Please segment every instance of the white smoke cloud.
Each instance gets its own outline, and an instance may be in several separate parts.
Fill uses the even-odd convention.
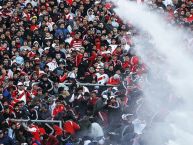
[[[146,118],[150,123],[153,115],[157,118],[157,123],[153,123],[146,133],[145,137],[148,145],[193,145],[193,75],[193,58],[191,53],[186,49],[187,43],[186,38],[189,37],[184,31],[168,24],[161,15],[151,11],[144,5],[140,5],[124,0],[116,0],[112,1],[116,4],[115,12],[126,22],[129,21],[140,30],[143,37],[136,37],[135,40],[137,53],[149,68],[150,71],[149,82],[145,84],[143,90],[145,98],[145,104],[143,107],[143,112],[138,116],[146,116]]]

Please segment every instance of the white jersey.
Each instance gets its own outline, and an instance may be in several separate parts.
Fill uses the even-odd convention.
[[[52,62],[47,63],[48,66],[50,71],[52,71],[58,67],[58,66],[57,62],[52,61]]]
[[[114,44],[115,45],[112,44],[108,46],[112,47],[111,48],[111,54],[115,51],[118,45]]]
[[[26,102],[25,103],[26,105],[27,98],[26,100],[26,95],[25,90],[20,90],[22,91],[18,90],[18,95],[19,95],[17,99],[17,100],[22,101]]]
[[[98,84],[104,84],[108,82],[109,78],[110,77],[106,74],[102,74],[102,75],[99,73],[97,73],[96,76],[97,76],[97,80]]]

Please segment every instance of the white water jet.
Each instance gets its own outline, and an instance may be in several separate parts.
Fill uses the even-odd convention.
[[[141,58],[142,60],[149,68],[150,73],[149,82],[144,84],[143,90],[145,98],[145,106],[142,113],[138,116],[145,116],[150,118],[155,114],[157,114],[159,123],[154,123],[146,133],[145,138],[147,145],[193,145],[193,75],[193,57],[186,48],[187,44],[186,40],[189,36],[182,30],[168,24],[161,15],[151,11],[144,5],[138,5],[135,3],[124,0],[116,0],[112,1],[116,4],[115,12],[126,22],[129,21],[141,31],[143,37],[136,37],[135,40],[137,53]]]

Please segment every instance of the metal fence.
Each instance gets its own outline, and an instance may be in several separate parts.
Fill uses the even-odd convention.
[[[30,121],[34,122],[43,123],[49,123],[47,124],[54,123],[58,123],[60,128],[62,128],[62,121],[58,120],[31,120]],[[21,119],[10,119],[11,121],[20,122],[28,122],[29,120]]]
[[[81,83],[77,82],[76,84],[80,86],[94,86],[107,87],[118,87],[119,85],[103,84],[99,84],[87,83]],[[58,83],[60,84],[68,86],[72,85],[72,83],[67,83],[63,82],[65,83]],[[32,86],[39,84],[38,82],[34,82],[33,84],[32,82]]]
[[[110,87],[117,87],[118,85],[102,84],[98,84],[88,83],[76,83],[77,85],[82,86],[97,86]],[[67,86],[68,86],[72,84],[73,83],[60,83]]]

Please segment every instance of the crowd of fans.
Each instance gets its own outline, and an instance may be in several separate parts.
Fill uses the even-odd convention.
[[[117,144],[128,145],[132,144],[140,133],[134,130],[134,124],[138,122],[135,118],[135,107],[136,101],[141,95],[140,87],[137,82],[140,81],[140,76],[147,71],[146,67],[135,54],[134,45],[132,40],[132,36],[137,34],[135,28],[130,24],[124,24],[120,18],[113,11],[114,4],[101,0],[0,0],[0,113],[0,144],[7,145],[17,145],[21,144],[38,145],[81,144],[79,145],[106,144]],[[193,4],[192,0],[181,1],[179,0],[155,0],[147,3],[155,9],[162,9],[168,17],[168,21],[174,22],[181,26],[188,27],[192,32],[193,28]],[[61,120],[62,126],[56,123],[36,123],[32,120]],[[97,130],[93,131],[96,126],[104,128],[102,132]],[[14,120],[17,119],[29,120],[27,123]]]
[[[183,27],[187,29],[192,32],[193,26],[193,4],[192,0],[164,0],[166,1],[160,0],[152,0],[154,1],[150,1],[146,2],[154,9],[157,9],[162,13],[166,15],[166,17],[167,21],[173,24],[177,24],[178,26]]]

